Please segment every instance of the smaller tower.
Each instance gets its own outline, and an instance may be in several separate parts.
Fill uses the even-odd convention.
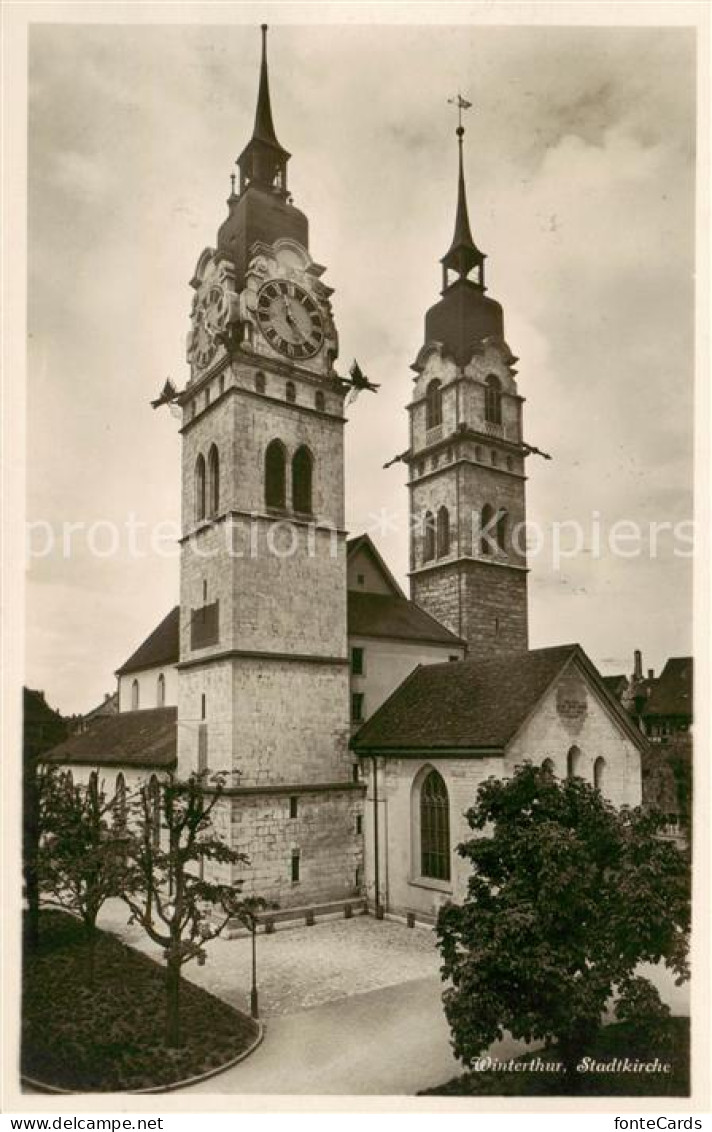
[[[456,218],[452,242],[442,259],[443,283],[441,298],[425,315],[425,342],[412,366],[416,374],[410,412],[409,478],[411,531],[410,568],[412,600],[466,641],[471,658],[528,649],[524,449],[522,441],[522,402],[515,379],[517,360],[505,342],[502,306],[485,293],[485,257],[473,240],[468,211],[464,172],[462,110],[470,105],[458,95],[458,180]]]

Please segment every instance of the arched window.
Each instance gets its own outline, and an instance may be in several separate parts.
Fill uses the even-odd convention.
[[[603,790],[606,763],[604,757],[597,757],[594,763],[593,772],[593,779],[594,787],[600,791]]]
[[[139,709],[140,696],[139,695],[139,683],[137,679],[134,679],[132,683],[131,706],[134,711]]]
[[[432,379],[429,383],[426,389],[426,428],[430,429],[442,423],[442,390],[440,381],[437,379]]]
[[[165,707],[165,677],[163,673],[158,675],[157,684],[157,707]]]
[[[294,403],[296,400],[296,387],[293,381],[287,381],[285,388],[286,400],[291,403]]]
[[[150,779],[148,787],[148,801],[149,817],[151,832],[151,843],[154,848],[158,848],[160,844],[161,822],[161,794],[159,782],[155,774],[153,774]]]
[[[434,515],[429,510],[425,514],[423,525],[423,562],[431,561],[435,556],[436,542],[436,523]]]
[[[266,381],[264,373],[258,371],[255,376],[255,388],[258,393],[264,394],[266,386]]]
[[[420,794],[420,826],[421,876],[442,880],[450,880],[449,806],[447,789],[441,776],[436,770],[432,770],[422,783]]]
[[[506,552],[506,547],[508,523],[508,513],[504,508],[498,512],[496,526],[496,539],[498,547],[501,551]]]
[[[485,504],[482,509],[480,523],[480,555],[491,555],[493,548],[493,538],[494,532],[491,525],[494,517],[494,508],[489,504]]]
[[[502,407],[501,402],[502,398],[501,387],[501,383],[498,377],[493,374],[489,374],[486,379],[485,396],[485,418],[488,422],[500,425],[502,422]]]
[[[267,447],[265,458],[265,502],[267,507],[284,509],[286,505],[286,459],[284,445],[278,440],[273,440]]]
[[[218,513],[220,498],[220,472],[219,455],[217,447],[213,444],[210,449],[208,457],[209,508],[209,515],[214,516]]]
[[[315,394],[315,406],[317,410],[321,411],[325,411],[325,396],[323,391],[319,390]]]
[[[450,521],[448,509],[443,505],[438,511],[437,518],[437,552],[439,557],[449,554],[450,549]]]
[[[125,778],[122,772],[118,772],[116,779],[114,806],[114,815],[116,827],[121,830],[125,829],[127,820],[127,808],[126,785]]]
[[[204,457],[200,454],[197,459],[195,469],[195,517],[197,521],[204,520],[206,513],[206,469]]]
[[[553,760],[550,758],[546,758],[542,763],[542,770],[543,774],[550,778],[554,778],[555,769]]]
[[[581,759],[581,750],[576,746],[572,746],[567,753],[567,778],[570,779],[579,775]]]
[[[307,514],[312,514],[312,495],[313,461],[311,454],[306,446],[301,446],[294,455],[292,462],[292,504],[295,511]]]

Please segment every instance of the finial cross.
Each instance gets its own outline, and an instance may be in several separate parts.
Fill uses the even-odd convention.
[[[455,105],[458,111],[458,132],[463,130],[462,121],[462,111],[471,108],[473,104],[462,96],[459,91],[456,97],[448,99],[448,104]]]

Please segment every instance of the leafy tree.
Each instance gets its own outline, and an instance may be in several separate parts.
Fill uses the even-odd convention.
[[[467,1066],[507,1030],[517,1039],[557,1042],[567,1069],[568,1087],[575,1086],[575,1066],[601,1026],[607,999],[616,991],[627,1004],[645,999],[649,1015],[659,998],[653,985],[633,974],[640,963],[664,960],[681,982],[689,976],[686,956],[690,918],[689,877],[685,858],[673,844],[656,836],[665,819],[638,809],[615,809],[598,791],[578,778],[560,782],[544,770],[527,764],[508,780],[489,779],[479,790],[477,802],[466,814],[470,828],[480,834],[457,848],[474,867],[463,905],[449,904],[441,910],[437,925],[443,977],[452,984],[444,993],[445,1012],[452,1030],[455,1053]]]
[[[204,879],[205,864],[230,866],[249,863],[247,857],[228,846],[215,832],[213,821],[214,812],[224,792],[226,775],[191,774],[186,780],[171,779],[161,784],[140,786],[130,808],[129,866],[123,898],[132,913],[130,922],[138,922],[152,941],[163,948],[166,962],[166,1041],[169,1046],[181,1045],[180,1008],[181,967],[193,959],[205,963],[205,943],[219,936],[231,918],[246,919],[255,905],[255,898],[242,902],[239,897],[242,882],[227,884]]]
[[[101,907],[108,898],[119,895],[124,882],[125,866],[125,846],[119,798],[107,795],[96,774],[92,774],[87,785],[74,783],[70,772],[55,770],[45,780],[43,807],[43,835],[39,851],[39,874],[42,891],[50,896],[57,904],[81,918],[86,934],[89,984],[93,985],[95,976],[96,922]]]
[[[68,725],[64,718],[47,704],[43,692],[23,688],[23,874],[27,906],[26,941],[31,948],[35,948],[39,940],[39,909],[40,905],[39,848],[42,836],[46,796],[51,780],[51,773],[40,761],[42,755],[67,737]]]

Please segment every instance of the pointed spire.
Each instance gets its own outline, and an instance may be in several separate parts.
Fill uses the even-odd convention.
[[[238,158],[237,163],[240,169],[240,189],[241,193],[252,183],[287,196],[286,169],[290,154],[282,147],[277,139],[272,116],[266,48],[267,25],[263,23],[261,27],[262,37],[262,52],[257,103],[252,137]]]
[[[253,133],[253,139],[281,150],[282,149],[276,137],[272,115],[269,85],[266,44],[268,25],[262,23],[261,27],[262,39],[262,52],[258,96]]]
[[[474,266],[479,266],[480,270],[478,282],[483,283],[482,272],[484,256],[477,247],[471,233],[467,204],[463,159],[463,139],[465,131],[461,123],[461,110],[470,106],[459,94],[456,104],[460,115],[460,121],[456,130],[458,140],[459,160],[458,192],[456,217],[453,237],[450,247],[441,260],[446,273],[449,268],[457,272],[459,278],[465,279]]]

